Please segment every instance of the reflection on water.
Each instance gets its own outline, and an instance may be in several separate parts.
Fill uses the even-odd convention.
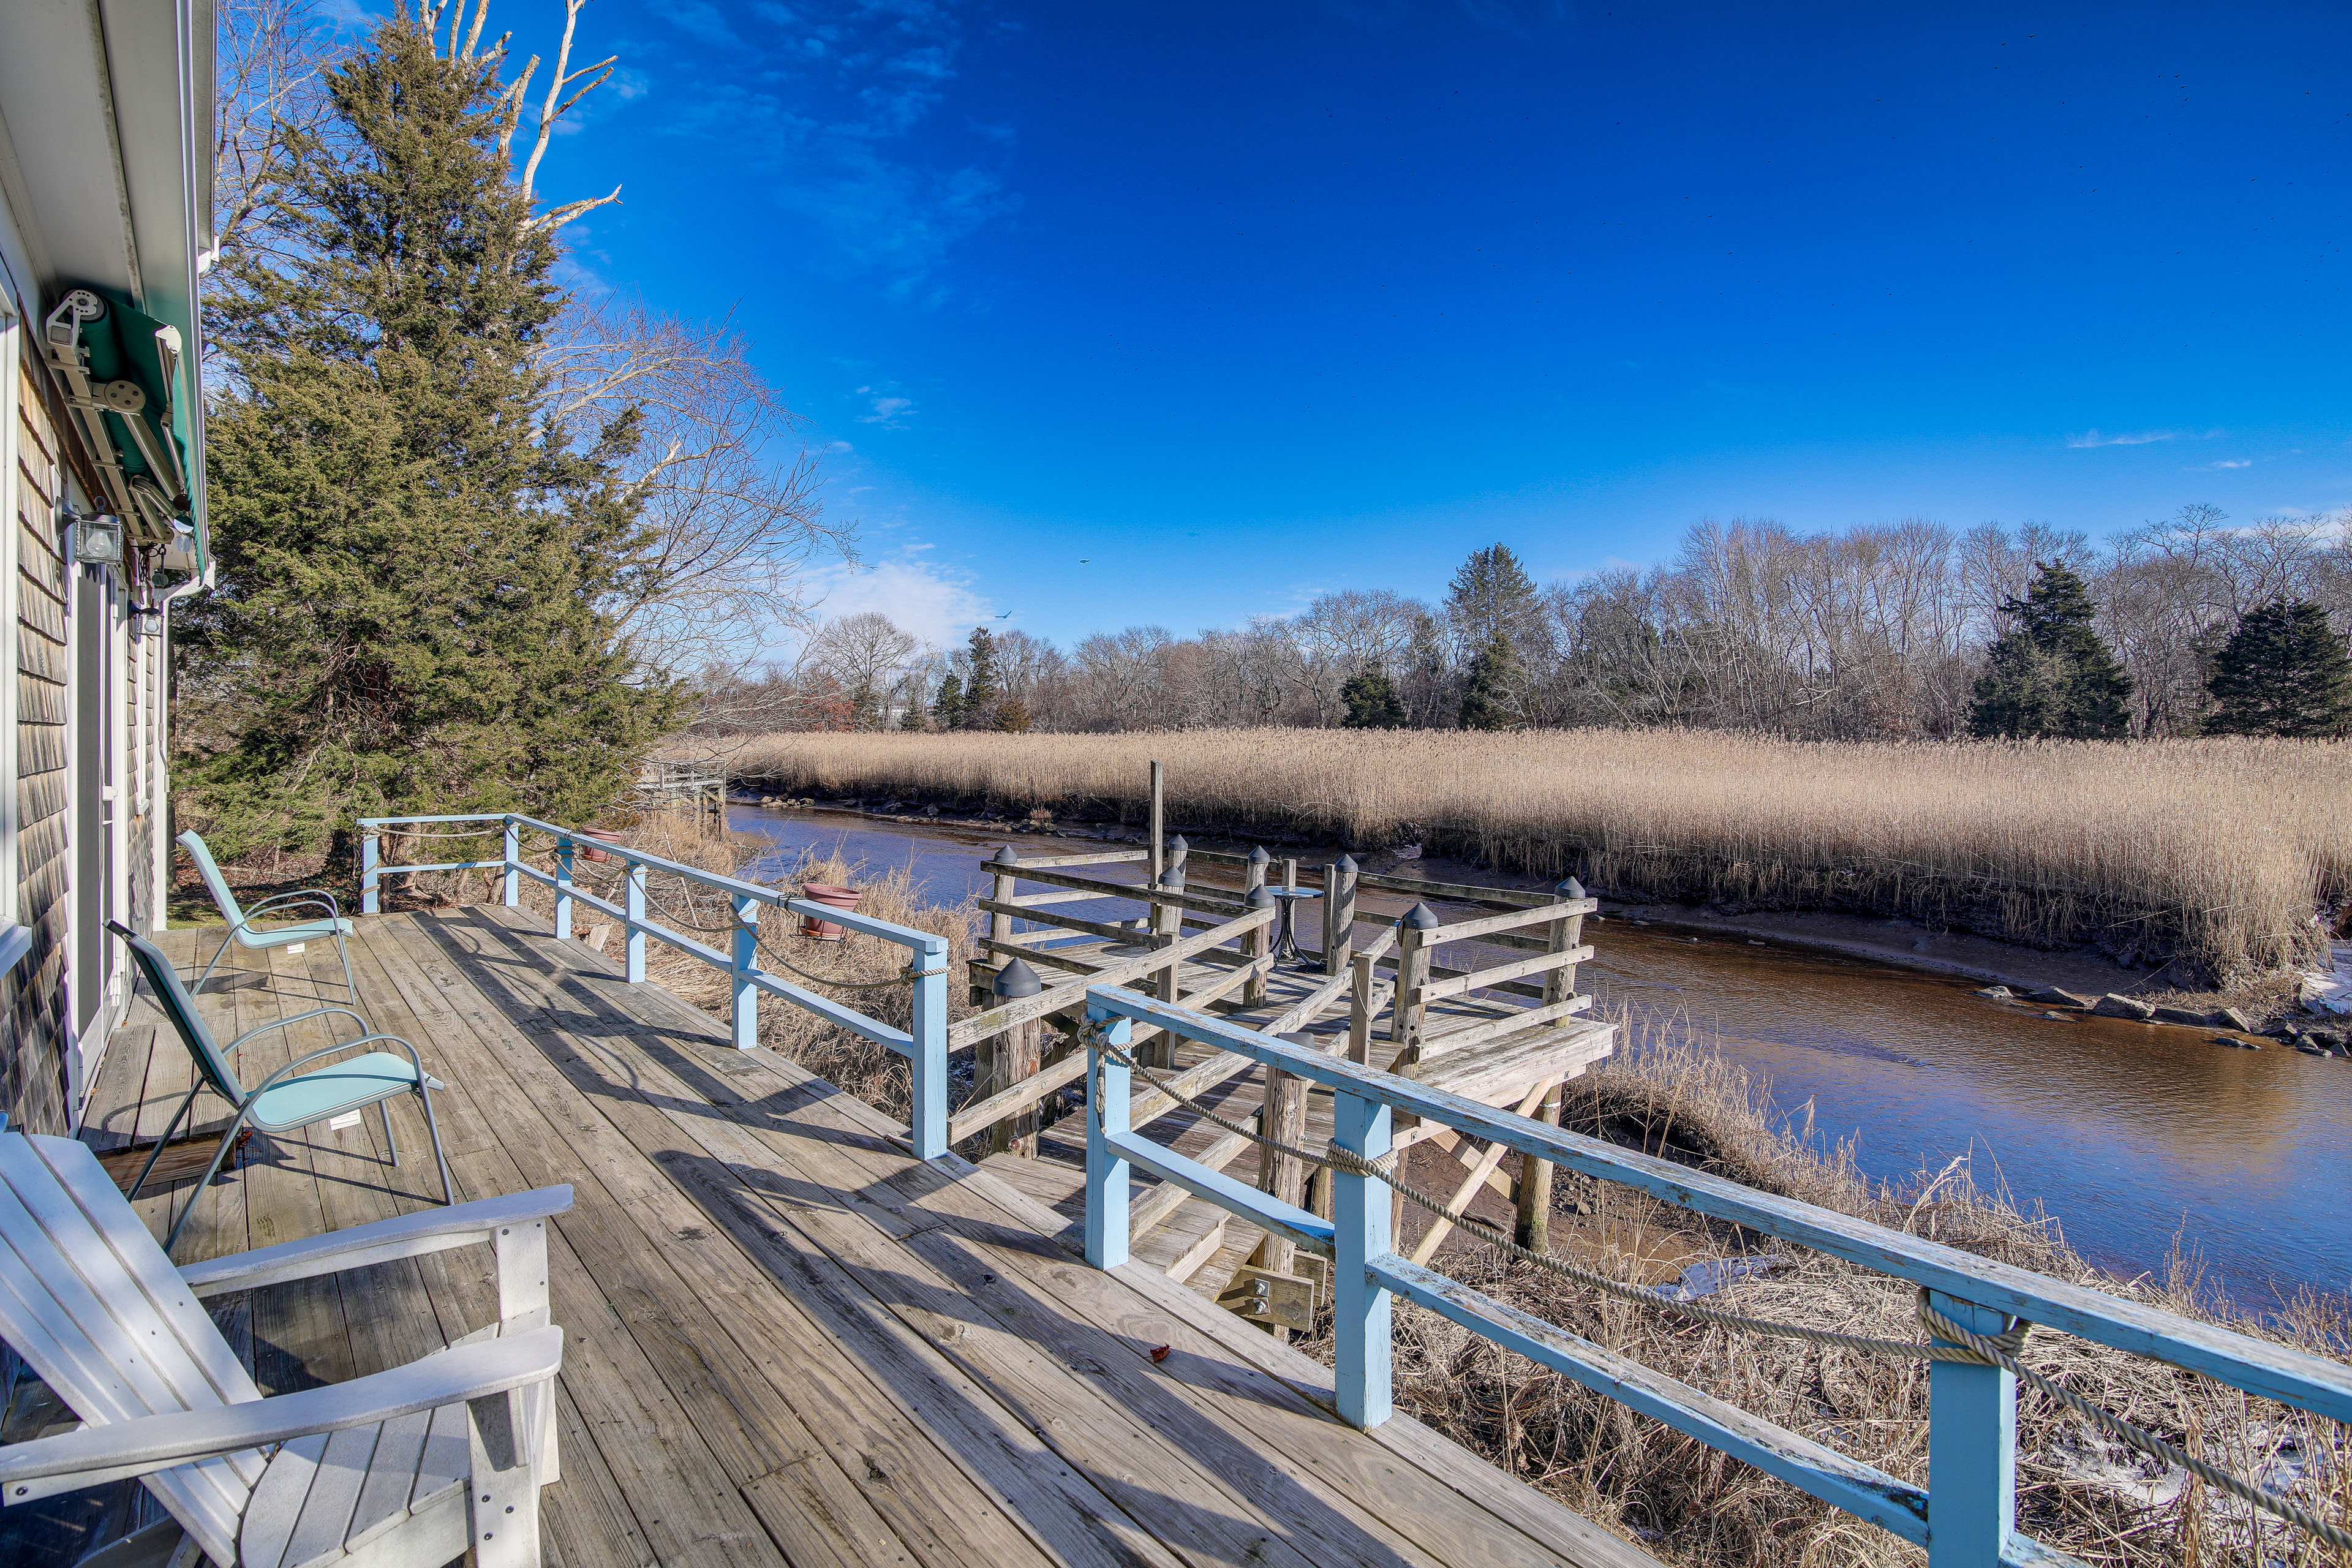
[[[2257,1054],[2205,1044],[2202,1032],[2084,1016],[2053,1020],[1971,995],[1974,984],[1736,939],[1692,941],[1664,930],[1610,920],[1587,929],[1598,958],[1582,972],[1601,1002],[1688,1020],[1731,1057],[1769,1078],[1776,1104],[1795,1112],[1811,1100],[1817,1136],[1853,1139],[1864,1170],[1895,1180],[1970,1152],[1979,1183],[2004,1182],[2025,1207],[2039,1199],[2091,1261],[2118,1272],[2159,1271],[2178,1234],[2251,1306],[2279,1287],[2352,1288],[2352,1234],[2339,1190],[2352,1155],[2352,1061],[2306,1058],[2277,1045]],[[806,850],[836,854],[874,872],[905,866],[930,899],[950,903],[984,888],[978,862],[998,840],[950,829],[879,826],[852,816],[736,809],[733,826],[773,839],[786,862]],[[1078,852],[1082,844],[1043,839],[1024,853]]]

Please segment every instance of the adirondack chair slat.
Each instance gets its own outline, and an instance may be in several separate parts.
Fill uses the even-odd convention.
[[[332,1435],[316,1434],[293,1439],[280,1446],[268,1472],[257,1486],[244,1516],[236,1543],[240,1568],[280,1568],[287,1548],[300,1520],[302,1507],[318,1475]]]
[[[88,1289],[16,1198],[5,1175],[0,1173],[0,1245],[5,1245],[15,1268],[0,1269],[0,1331],[44,1380],[64,1394],[86,1423],[105,1424],[182,1408],[130,1340],[89,1295]],[[242,1466],[226,1458],[211,1458],[145,1479],[150,1490],[189,1527],[216,1561],[229,1561],[238,1519],[249,1496],[258,1455],[239,1455]],[[79,1312],[69,1310],[68,1300],[78,1296],[84,1306]],[[205,1407],[222,1405],[216,1396],[204,1401]]]
[[[106,1245],[120,1266],[131,1275],[226,1404],[259,1397],[259,1389],[223,1337],[195,1292],[155,1246],[152,1237],[128,1205],[109,1201],[120,1190],[89,1147],[77,1141],[20,1141],[61,1185],[71,1191],[82,1215]],[[15,1147],[0,1146],[0,1173],[25,1154]]]
[[[380,1442],[382,1426],[378,1425],[336,1432],[331,1439],[301,1506],[299,1516],[278,1568],[297,1568],[323,1560],[330,1562],[344,1553],[346,1539],[354,1521],[354,1510]]]
[[[344,1545],[354,1552],[390,1529],[410,1512],[418,1471],[434,1411],[419,1411],[384,1423],[379,1433],[373,1461],[359,1495]]]
[[[210,1393],[210,1399],[199,1398],[193,1387],[181,1389],[186,1409],[215,1402],[228,1404],[260,1398],[260,1391],[223,1339],[210,1317],[127,1205],[111,1201],[120,1192],[87,1144],[59,1140],[45,1149],[26,1139],[0,1140],[0,1180],[5,1180],[66,1255],[75,1260],[100,1300],[116,1300],[115,1291],[128,1286],[169,1331],[171,1342]],[[54,1187],[34,1178],[45,1172]],[[107,1314],[119,1321],[122,1314],[118,1307]]]
[[[55,1495],[113,1477],[139,1476],[215,1563],[254,1568],[325,1568],[363,1549],[368,1568],[431,1568],[466,1552],[472,1525],[467,1488],[477,1447],[466,1401],[518,1387],[544,1403],[562,1341],[501,1284],[502,1321],[531,1320],[531,1332],[503,1337],[497,1323],[458,1342],[476,1348],[341,1384],[266,1400],[199,1302],[199,1286],[175,1269],[87,1147],[70,1140],[0,1132],[0,1331],[83,1419],[86,1429],[9,1450],[5,1502]],[[531,1194],[447,1211],[429,1226],[362,1226],[341,1256],[332,1247],[304,1247],[315,1272],[330,1272],[345,1258],[440,1250],[447,1224],[476,1226],[475,1240],[490,1241],[521,1206],[541,1216],[568,1208],[569,1192]],[[282,1248],[197,1269],[216,1289],[232,1280],[304,1277],[302,1262]],[[248,1445],[235,1453],[172,1462],[231,1442]],[[548,1474],[526,1449],[527,1479]],[[305,1428],[354,1422],[329,1434]]]

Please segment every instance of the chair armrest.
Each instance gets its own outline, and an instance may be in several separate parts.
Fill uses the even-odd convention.
[[[567,1184],[443,1207],[438,1207],[183,1267],[178,1272],[195,1296],[205,1298],[494,1240],[499,1229],[569,1212],[574,1194]]]
[[[332,915],[340,916],[340,906],[333,894],[323,889],[306,889],[291,890],[267,898],[247,908],[248,918],[278,904],[301,902],[324,905]]]
[[[10,1504],[316,1434],[382,1422],[400,1415],[489,1396],[551,1378],[562,1369],[562,1328],[551,1326],[443,1351],[400,1367],[340,1384],[225,1406],[163,1414],[80,1428],[69,1433],[0,1447],[0,1500]]]
[[[322,1006],[298,1015],[264,1023],[241,1034],[223,1047],[225,1051],[234,1052],[248,1040],[263,1033],[288,1027],[295,1024],[329,1014],[338,1014],[351,1017],[361,1024],[364,1031],[370,1021],[352,1008],[340,1006]]]

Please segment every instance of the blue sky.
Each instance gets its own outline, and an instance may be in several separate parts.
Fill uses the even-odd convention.
[[[1389,587],[1433,596],[1469,549],[1501,539],[1544,578],[1664,559],[1698,518],[1768,517],[1809,531],[1924,515],[1956,526],[2038,521],[2104,534],[2207,500],[2242,519],[2352,504],[2345,240],[2352,16],[2345,7],[1640,6],[1287,0],[1187,5],[594,0],[581,22],[586,58],[618,52],[624,69],[551,153],[540,189],[556,199],[623,186],[623,200],[572,230],[582,279],[693,317],[733,316],[824,449],[831,512],[860,521],[869,574],[834,579],[832,608],[883,608],[937,639],[986,615],[1057,639],[1150,621],[1181,633],[1295,609],[1332,587]],[[525,53],[549,46],[554,0],[500,0]]]

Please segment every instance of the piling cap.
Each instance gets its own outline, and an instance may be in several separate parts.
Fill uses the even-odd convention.
[[[1250,890],[1244,901],[1247,908],[1254,910],[1274,907],[1276,901],[1273,889],[1268,887],[1262,885]]]
[[[1351,855],[1344,854],[1336,864],[1343,876],[1353,877],[1359,873],[1359,865]]]
[[[1264,847],[1260,845],[1254,847],[1248,858],[1250,864],[1262,867],[1269,863],[1271,858]]]
[[[1402,924],[1412,929],[1421,931],[1435,929],[1441,924],[1440,921],[1425,903],[1418,902],[1402,917]]]
[[[1185,874],[1181,868],[1171,865],[1162,874],[1158,884],[1160,888],[1172,891],[1181,891],[1185,886]]]
[[[1173,837],[1169,842],[1168,847],[1172,855],[1181,856],[1189,853],[1189,846],[1185,837],[1180,834]]]
[[[1001,968],[994,978],[992,988],[993,994],[999,998],[1008,1000],[1024,998],[1038,994],[1044,989],[1041,978],[1034,969],[1022,960],[1013,959]]]
[[[1570,899],[1581,899],[1587,896],[1585,887],[1577,878],[1570,877],[1557,885],[1554,889],[1557,895]]]
[[[993,858],[994,863],[1010,865],[1017,864],[1018,858],[1013,847],[1009,845],[1003,846]]]

